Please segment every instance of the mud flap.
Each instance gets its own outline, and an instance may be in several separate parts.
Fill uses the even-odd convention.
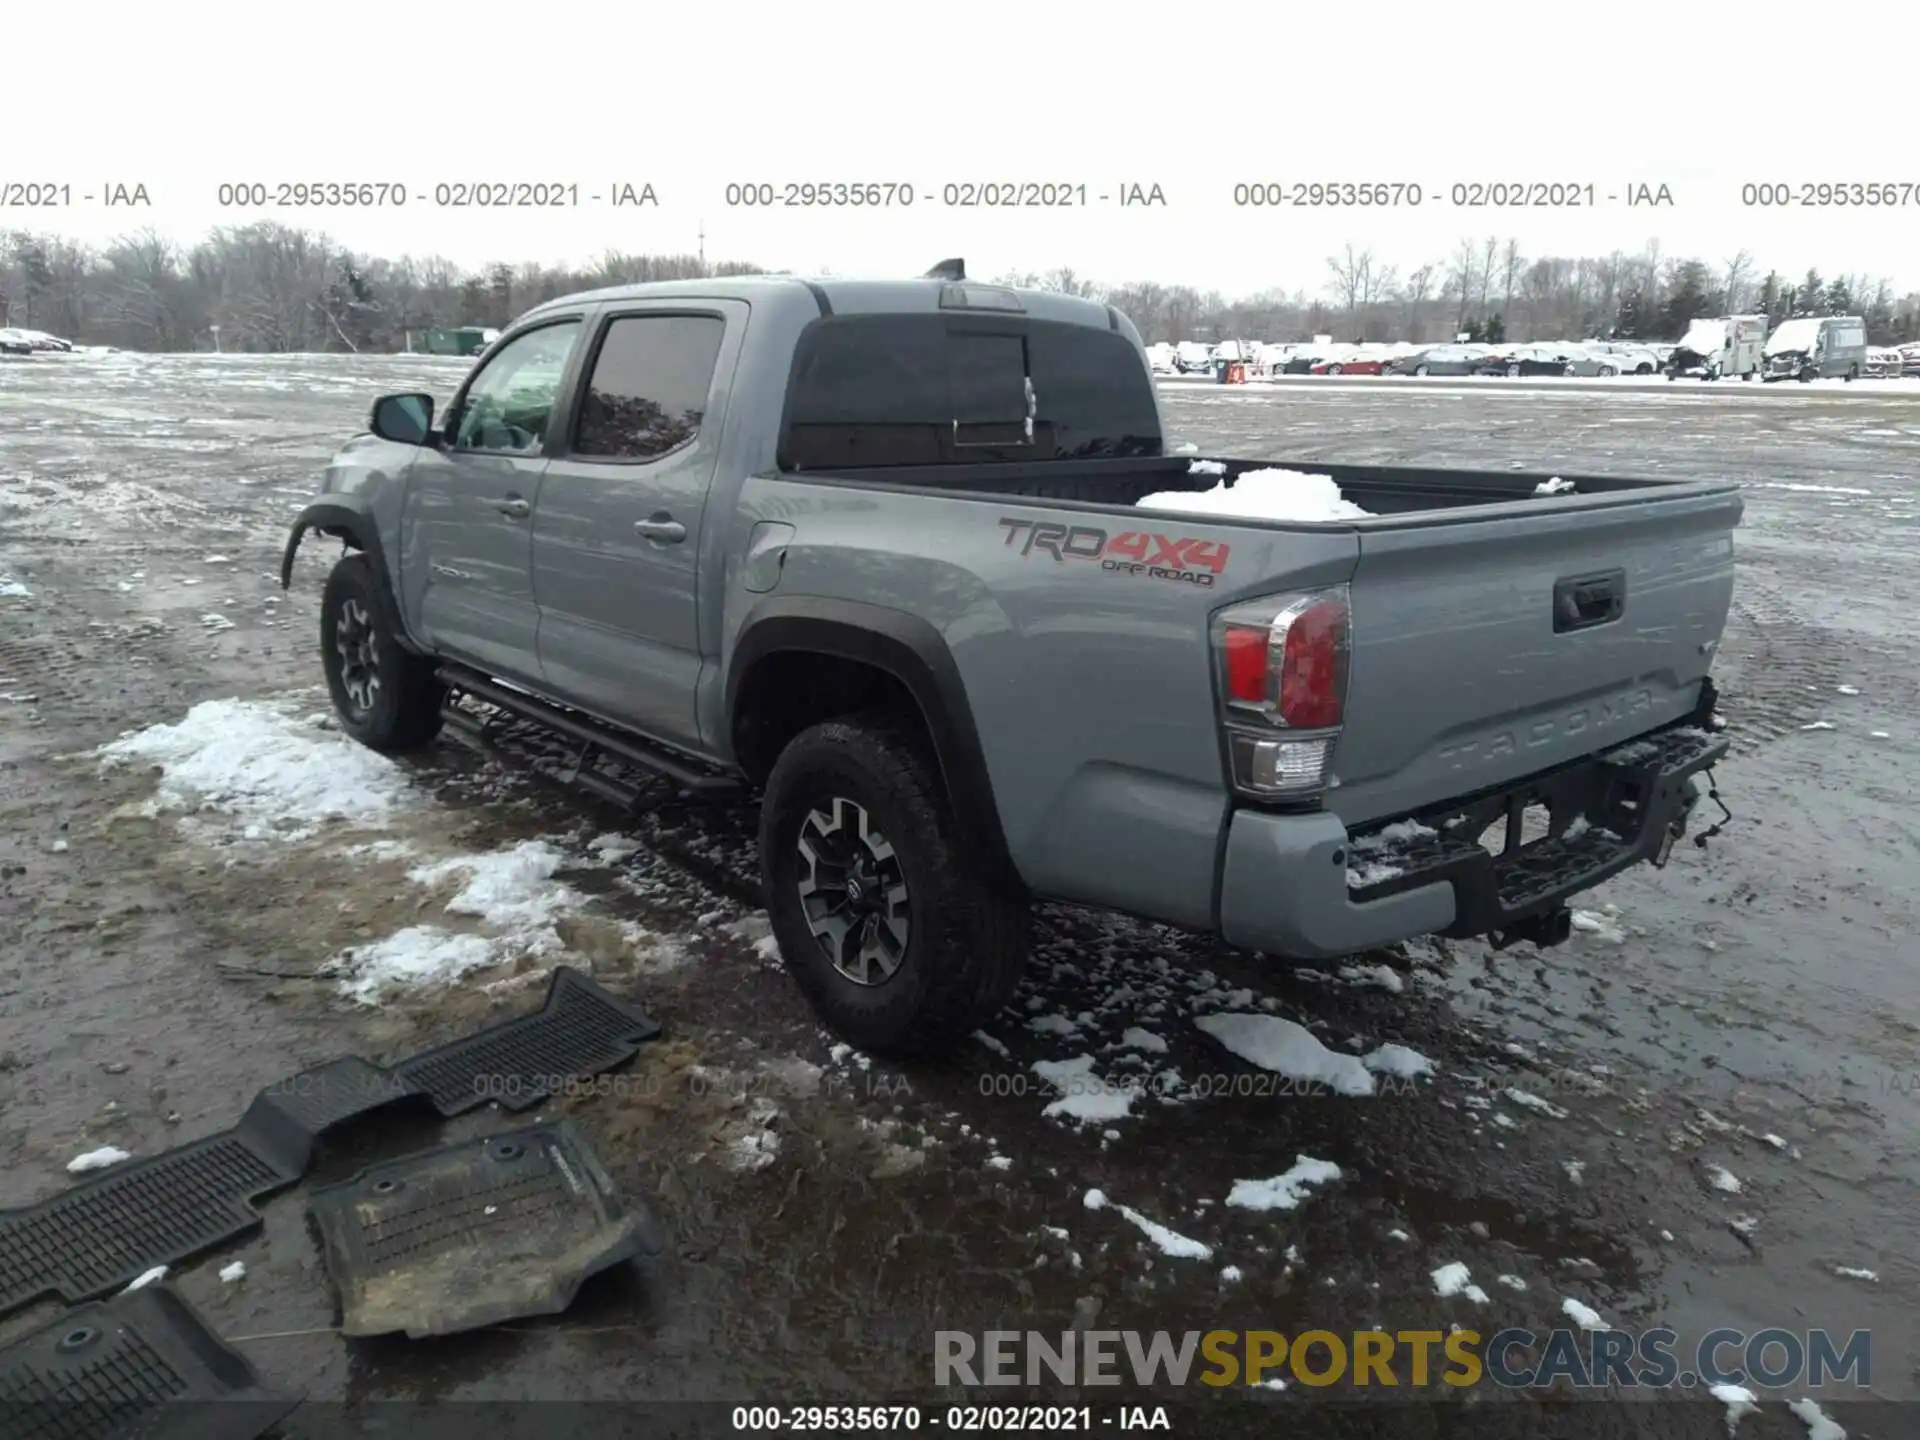
[[[585,1279],[664,1246],[658,1223],[644,1204],[624,1205],[597,1159],[569,1121],[540,1124],[453,1147],[424,1151],[378,1165],[314,1194],[310,1209],[341,1304],[342,1333],[353,1338],[402,1332],[414,1339],[454,1334],[516,1318],[557,1314],[569,1307]]]
[[[0,1352],[0,1435],[88,1440],[138,1436],[143,1440],[253,1440],[273,1429],[299,1402],[262,1388],[252,1367],[242,1355],[221,1342],[192,1307],[168,1286],[158,1284],[71,1311]]]

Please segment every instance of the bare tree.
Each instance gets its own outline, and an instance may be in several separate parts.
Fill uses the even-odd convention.
[[[1371,249],[1358,248],[1349,240],[1338,255],[1327,257],[1327,264],[1332,276],[1329,289],[1343,305],[1349,323],[1354,319],[1356,312],[1372,293],[1374,258]]]
[[[1503,294],[1502,315],[1510,315],[1518,277],[1522,267],[1522,257],[1517,239],[1508,238],[1502,251],[1501,268],[1503,279]]]
[[[1480,283],[1480,253],[1478,243],[1471,238],[1463,236],[1450,260],[1446,280],[1446,293],[1457,302],[1454,329],[1456,333],[1465,329],[1469,311],[1473,304],[1476,286]]]
[[[1729,315],[1742,313],[1748,303],[1749,280],[1753,265],[1753,257],[1749,251],[1743,248],[1725,262],[1725,302]]]

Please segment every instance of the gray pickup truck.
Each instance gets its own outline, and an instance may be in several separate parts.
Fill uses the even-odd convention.
[[[1032,898],[1089,904],[1215,933],[1255,952],[1318,961],[1430,933],[1552,945],[1568,935],[1569,897],[1641,861],[1664,862],[1724,752],[1709,671],[1731,603],[1738,486],[1574,476],[1571,494],[1520,473],[1319,466],[1368,517],[1303,523],[1137,506],[1148,495],[1228,486],[1258,462],[1169,455],[1147,357],[1127,318],[1090,299],[980,285],[950,261],[923,279],[891,282],[752,277],[623,286],[546,303],[504,333],[438,416],[429,394],[385,395],[292,527],[281,582],[309,532],[346,543],[324,586],[321,624],[324,671],[345,732],[384,752],[417,747],[483,713],[535,720],[580,746],[582,780],[632,802],[595,756],[662,775],[695,796],[757,798],[765,900],[787,968],[834,1032],[879,1054],[925,1054],[963,1038],[1009,1000],[1025,956]]]

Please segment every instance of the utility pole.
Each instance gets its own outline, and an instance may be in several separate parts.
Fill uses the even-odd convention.
[[[706,267],[704,243],[704,220],[699,222],[698,239],[698,255],[701,268],[704,273]]]

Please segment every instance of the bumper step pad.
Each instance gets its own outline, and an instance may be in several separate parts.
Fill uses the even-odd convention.
[[[1692,777],[1725,756],[1730,745],[1723,736],[1685,724],[1632,741],[1513,789],[1417,816],[1413,832],[1382,846],[1363,834],[1354,836],[1350,856],[1349,895],[1359,904],[1443,880],[1455,884],[1458,919],[1444,934],[1472,936],[1493,931],[1511,917],[1528,915],[1655,853],[1670,818],[1684,805]],[[1478,842],[1483,831],[1534,802],[1544,805],[1554,816],[1553,832],[1494,858]],[[1377,866],[1380,879],[1366,873]]]
[[[0,1440],[252,1440],[270,1431],[298,1402],[263,1389],[247,1359],[221,1342],[186,1301],[162,1283],[66,1313],[51,1324],[0,1351]]]
[[[351,1338],[402,1332],[412,1339],[453,1334],[516,1318],[558,1314],[568,1308],[585,1279],[645,1253],[659,1253],[664,1238],[647,1208],[623,1205],[598,1160],[569,1121],[541,1124],[456,1146],[427,1150],[368,1168],[351,1179],[313,1193],[311,1211],[341,1303],[343,1333]]]
[[[53,1294],[68,1305],[114,1293],[154,1266],[177,1264],[249,1233],[261,1223],[255,1204],[300,1180],[325,1134],[394,1104],[429,1106],[448,1119],[492,1102],[517,1113],[535,1106],[574,1079],[592,1076],[625,1062],[660,1032],[657,1024],[571,968],[556,970],[543,1008],[385,1068],[350,1056],[270,1084],[257,1095],[235,1128],[120,1167],[35,1206],[0,1213],[0,1316]]]

